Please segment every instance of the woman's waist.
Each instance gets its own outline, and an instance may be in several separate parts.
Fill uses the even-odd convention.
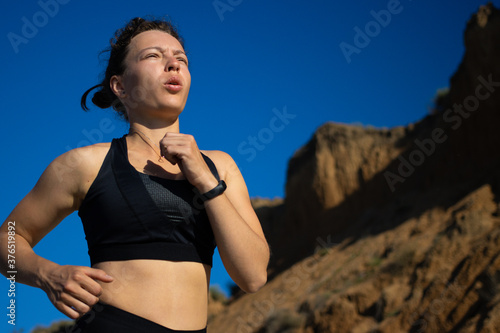
[[[111,305],[171,328],[180,327],[186,329],[182,324],[187,321],[193,323],[195,327],[203,327],[206,323],[208,296],[208,288],[210,276],[210,266],[194,262],[176,262],[160,260],[140,260],[104,262],[95,265],[92,267],[104,270],[107,274],[113,277],[113,282],[107,283],[99,282],[104,290],[99,298],[101,302]]]
[[[146,292],[150,289],[156,291],[163,290],[165,291],[183,288],[203,290],[207,290],[210,277],[211,266],[197,262],[142,259],[135,260],[113,261],[100,262],[91,267],[101,269],[114,278],[113,282],[107,283],[101,283],[103,289],[110,290],[114,288],[139,288],[142,292]]]

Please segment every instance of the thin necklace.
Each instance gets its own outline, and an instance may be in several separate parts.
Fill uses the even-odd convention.
[[[144,133],[134,128],[131,128],[132,132],[131,134],[135,134],[134,133],[138,134],[141,139],[153,149],[154,152],[159,156],[158,161],[158,162],[163,163],[163,159],[161,155],[156,150],[149,142],[145,140],[143,136],[144,136],[152,143],[157,147],[161,154],[161,148],[156,144]]]

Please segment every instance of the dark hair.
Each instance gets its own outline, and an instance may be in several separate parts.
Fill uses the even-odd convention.
[[[124,106],[118,98],[113,92],[110,87],[110,80],[113,75],[121,75],[125,70],[125,66],[124,61],[128,52],[128,47],[133,37],[143,32],[153,30],[157,30],[165,32],[177,39],[184,48],[184,41],[180,36],[176,28],[170,21],[163,19],[145,19],[137,17],[129,21],[126,26],[116,31],[113,38],[110,41],[110,47],[102,52],[109,52],[109,58],[103,81],[99,84],[92,87],[83,94],[81,100],[81,106],[83,110],[88,111],[87,102],[86,102],[88,94],[94,89],[101,88],[93,94],[92,103],[102,109],[111,107],[118,112],[120,116],[126,120],[128,119]]]

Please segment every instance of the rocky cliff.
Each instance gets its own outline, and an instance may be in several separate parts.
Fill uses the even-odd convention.
[[[235,297],[225,306],[210,304],[213,310],[209,325],[210,332],[500,332],[500,130],[500,13],[489,4],[480,8],[467,24],[464,36],[466,50],[461,64],[451,79],[449,91],[438,99],[434,112],[414,125],[383,130],[328,123],[320,127],[306,145],[298,150],[289,162],[285,200],[270,202],[259,200],[254,203],[272,248],[269,283],[256,294]]]

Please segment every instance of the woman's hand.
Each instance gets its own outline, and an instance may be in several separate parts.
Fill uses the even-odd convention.
[[[42,288],[47,294],[50,300],[57,309],[70,318],[76,319],[90,310],[93,305],[97,303],[102,292],[102,288],[96,280],[108,283],[113,281],[112,277],[106,274],[103,270],[82,266],[73,266],[68,265],[64,266],[59,266],[51,269],[43,280],[43,284]]]
[[[188,181],[200,191],[200,193],[204,193],[214,188],[218,183],[204,160],[193,136],[179,133],[172,133],[168,132],[160,142],[161,152],[163,157],[173,164],[178,164],[181,171]]]

